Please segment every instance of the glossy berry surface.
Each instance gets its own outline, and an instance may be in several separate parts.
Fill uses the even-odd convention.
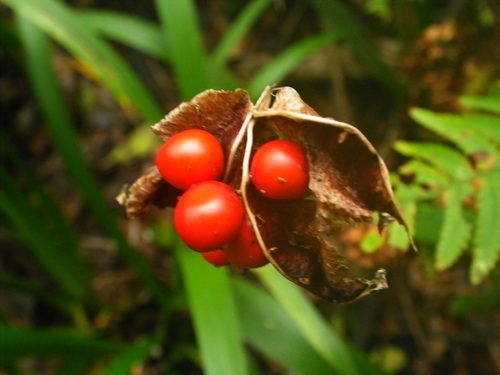
[[[245,218],[238,233],[228,245],[224,251],[227,258],[234,265],[245,268],[257,268],[263,266],[269,262],[259,244],[254,232],[250,221],[248,217]]]
[[[286,140],[277,140],[266,143],[257,150],[252,160],[251,167],[251,175],[253,184],[262,195],[268,198],[281,200],[298,199],[307,194],[309,178],[308,173],[308,164],[306,154],[302,146],[294,142]]]
[[[181,239],[192,249],[199,252],[213,251],[220,248],[231,240],[238,232],[244,217],[244,208],[240,197],[234,192],[230,186],[218,181],[206,181],[192,186],[181,195],[174,211],[174,226]]]
[[[171,185],[181,190],[186,190],[193,184],[211,180],[217,180],[221,176],[224,166],[224,154],[221,146],[217,139],[211,134],[203,130],[197,129],[189,129],[176,134],[164,143],[160,148],[156,156],[156,164],[163,178]]]
[[[227,266],[231,264],[230,263],[224,251],[220,250],[214,250],[216,251],[206,252],[201,254],[208,262],[217,267]]]

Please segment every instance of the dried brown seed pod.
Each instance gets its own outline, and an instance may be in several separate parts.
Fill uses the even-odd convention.
[[[328,301],[349,302],[378,290],[387,288],[384,270],[379,270],[372,280],[347,277],[348,266],[339,251],[341,230],[348,226],[372,221],[374,213],[378,213],[380,230],[393,220],[408,229],[396,206],[385,164],[368,140],[353,126],[320,116],[304,102],[292,87],[273,88],[267,88],[253,107],[245,90],[230,92],[208,90],[198,95],[191,101],[180,105],[153,127],[153,132],[165,140],[177,132],[191,128],[200,128],[213,134],[221,143],[227,159],[224,181],[240,192],[260,244],[271,263],[286,278]],[[285,138],[302,145],[306,151],[309,167],[309,188],[313,195],[302,199],[287,201],[271,200],[260,195],[250,182],[249,165],[251,157],[258,147],[268,141],[276,138]],[[132,218],[147,213],[150,205],[164,202],[162,182],[155,178],[155,172],[150,170],[132,185],[123,201],[128,217]]]

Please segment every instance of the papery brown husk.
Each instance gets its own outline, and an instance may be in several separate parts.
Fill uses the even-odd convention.
[[[250,111],[252,104],[246,91],[238,89],[233,92],[225,91],[207,90],[194,97],[191,101],[182,103],[151,128],[154,134],[166,141],[179,132],[190,129],[202,129],[214,135],[221,144],[226,160],[234,161],[241,157],[239,149],[231,150],[235,140],[242,129],[242,125]],[[120,196],[119,203],[124,206],[128,218],[131,219],[145,215],[149,212],[152,205],[162,208],[169,206],[174,206],[177,198],[182,192],[169,185],[161,176],[157,168],[153,166],[147,170]],[[227,174],[232,171],[226,170]]]
[[[285,87],[275,89],[267,88],[253,108],[247,93],[241,89],[231,92],[208,90],[176,108],[151,129],[165,141],[178,132],[194,128],[206,130],[215,136],[221,144],[227,160],[224,181],[240,192],[260,244],[271,263],[285,277],[327,301],[350,302],[374,291],[387,288],[384,270],[378,270],[373,280],[347,278],[348,266],[339,251],[342,245],[339,238],[344,227],[372,221],[373,213],[379,213],[381,229],[393,219],[406,226],[395,204],[386,167],[374,148],[358,130],[350,125],[320,116],[302,100],[294,89]],[[309,164],[310,182],[310,197],[288,201],[270,200],[260,195],[250,182],[249,167],[251,157],[257,148],[266,142],[281,137],[300,143],[306,151]],[[132,185],[121,199],[129,218],[146,215],[153,204],[162,207],[171,205],[177,194],[160,176],[156,167],[152,167]]]
[[[268,91],[260,106],[254,109],[252,122],[249,127],[249,138],[254,144],[247,146],[247,153],[253,153],[262,143],[281,137],[301,144],[306,150],[309,166],[311,198],[291,201],[279,201],[267,199],[258,193],[250,182],[251,176],[244,176],[241,188],[261,245],[276,269],[290,280],[328,301],[349,302],[378,290],[387,288],[384,270],[379,270],[373,280],[347,278],[348,267],[339,251],[341,244],[339,239],[342,229],[348,225],[355,225],[371,221],[375,212],[380,213],[382,228],[393,218],[401,224],[406,226],[395,204],[385,165],[373,147],[359,131],[350,125],[321,117],[303,101],[294,89],[285,87]],[[243,170],[248,174],[248,166]],[[247,161],[252,158],[247,155]]]

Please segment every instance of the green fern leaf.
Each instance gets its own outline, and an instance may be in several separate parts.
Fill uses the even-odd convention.
[[[462,96],[459,100],[461,105],[473,109],[487,111],[493,113],[500,114],[500,95],[491,95],[482,97],[470,96]]]
[[[397,141],[394,147],[400,153],[406,156],[422,160],[444,172],[451,178],[457,180],[470,180],[473,176],[473,172],[470,167],[467,158],[459,152],[449,147],[436,143],[426,143],[402,141]]]
[[[475,113],[477,114],[469,114],[468,116],[473,124],[474,124],[474,128],[477,132],[481,133],[492,141],[496,143],[497,147],[500,145],[500,117],[491,116],[483,114]]]
[[[500,256],[500,222],[497,215],[500,211],[500,172],[495,170],[484,177],[481,187],[477,196],[477,204],[478,210],[473,252],[473,259],[471,267],[471,281],[475,284],[479,283],[494,267]]]
[[[437,245],[436,256],[436,267],[439,269],[445,269],[452,265],[459,257],[465,249],[471,233],[471,227],[464,217],[462,202],[472,191],[470,184],[464,182],[460,182],[453,185],[445,194],[445,200],[446,206],[444,212],[444,220]]]
[[[490,116],[481,114],[442,114],[418,108],[413,108],[410,113],[413,118],[421,125],[435,132],[444,138],[456,144],[465,154],[470,155],[479,152],[485,152],[489,154],[495,151],[495,147],[490,138],[490,134],[480,131],[481,128],[485,128],[491,132],[500,132],[500,118]]]
[[[395,195],[399,204],[399,208],[411,234],[413,234],[415,230],[415,222],[417,210],[417,206],[416,202],[422,195],[422,189],[415,185],[397,184]],[[388,238],[388,243],[397,248],[403,250],[407,250],[410,245],[408,234],[403,226],[399,225],[393,225],[389,227]]]
[[[450,184],[450,178],[445,175],[435,168],[419,160],[415,159],[412,159],[406,163],[399,168],[399,172],[404,175],[415,175],[415,182],[419,184],[428,186],[432,188],[441,188]]]

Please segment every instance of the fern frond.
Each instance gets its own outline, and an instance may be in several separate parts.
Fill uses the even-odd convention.
[[[492,143],[491,136],[488,132],[500,132],[500,118],[490,116],[481,114],[443,114],[430,111],[419,108],[414,108],[410,111],[410,115],[421,125],[435,132],[444,138],[452,142],[466,154],[471,155],[478,152],[485,152],[489,154],[495,151],[495,147]],[[482,128],[486,128],[486,133],[479,131]]]
[[[428,186],[432,188],[441,188],[448,185],[451,182],[449,177],[445,175],[435,168],[419,160],[415,159],[412,159],[406,163],[399,168],[399,172],[404,175],[415,175],[415,182],[419,184]]]
[[[401,141],[395,143],[394,148],[400,153],[406,156],[422,160],[446,173],[450,178],[458,180],[467,180],[473,178],[473,172],[466,157],[459,152],[451,148],[441,144],[435,143],[428,143]]]
[[[482,97],[472,96],[463,96],[459,98],[459,101],[462,106],[477,110],[486,111],[493,113],[500,114],[500,95],[491,95]]]
[[[482,182],[482,185],[477,195],[477,207],[478,211],[477,215],[476,230],[474,239],[473,256],[470,279],[475,284],[479,283],[493,268],[500,257],[500,222],[499,218],[500,206],[500,171],[494,170],[485,176]]]
[[[399,208],[404,219],[407,224],[411,236],[413,236],[415,231],[415,224],[417,209],[417,201],[422,195],[422,189],[415,185],[409,185],[399,184],[396,189],[395,195],[396,199],[399,203]],[[410,245],[410,240],[406,229],[400,225],[393,225],[389,227],[388,238],[388,243],[397,248],[403,250],[407,250]]]
[[[464,216],[462,202],[472,191],[470,183],[460,182],[453,185],[445,194],[445,198],[446,206],[444,212],[444,220],[437,245],[436,256],[436,267],[439,269],[445,269],[452,265],[459,257],[465,249],[469,240],[471,231],[471,227]]]

